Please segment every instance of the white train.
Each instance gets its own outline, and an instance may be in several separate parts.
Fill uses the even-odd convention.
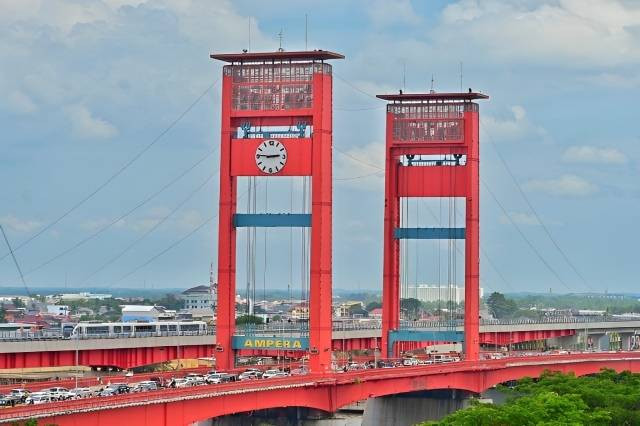
[[[156,336],[179,335],[198,335],[207,334],[207,324],[202,321],[174,322],[170,321],[163,321],[161,322],[150,322],[146,323],[138,322],[108,322],[102,323],[82,322],[77,324],[73,329],[70,338],[74,339],[92,337],[141,337]]]

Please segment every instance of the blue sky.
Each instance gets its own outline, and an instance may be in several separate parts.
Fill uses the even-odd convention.
[[[281,28],[285,50],[304,49],[305,12],[308,16],[308,46],[341,52],[347,59],[334,62],[334,147],[334,207],[334,287],[357,289],[381,289],[383,178],[374,166],[383,166],[384,109],[374,94],[398,91],[405,75],[407,91],[428,91],[432,75],[436,91],[459,90],[459,67],[463,62],[463,86],[489,93],[491,99],[482,103],[481,175],[509,216],[504,213],[484,187],[481,204],[482,284],[486,291],[637,291],[636,252],[640,161],[637,96],[640,88],[640,5],[634,1],[405,1],[343,2],[280,1],[2,0],[0,18],[0,179],[0,221],[6,229],[30,287],[60,284],[111,287],[186,287],[208,281],[209,262],[216,258],[217,220],[205,221],[216,213],[218,188],[216,147],[219,143],[220,85],[216,84],[169,132],[92,198],[27,244],[22,244],[88,195],[152,141],[220,76],[221,65],[208,59],[209,52],[234,52],[250,46],[253,51],[276,49]],[[267,269],[264,273],[264,250],[257,251],[258,287],[299,287],[298,274],[287,271],[290,257],[299,269],[295,253],[289,256],[289,234],[268,234]],[[448,255],[443,247],[411,247],[409,282],[436,282],[438,249],[444,262]],[[9,256],[0,261],[0,285],[16,285],[20,281]],[[556,248],[520,193],[520,187],[571,264]],[[195,167],[157,196],[134,208],[199,161]],[[140,242],[99,272],[93,273],[142,236]],[[539,258],[510,222],[514,221],[539,254]],[[287,197],[285,187],[271,190],[274,199]],[[111,222],[116,222],[95,238],[81,242]],[[504,159],[516,180],[512,179],[498,155]]]

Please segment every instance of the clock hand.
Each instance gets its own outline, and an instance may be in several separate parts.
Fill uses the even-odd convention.
[[[280,154],[266,155],[268,154],[257,154],[257,156],[261,157],[272,158],[276,158],[280,157]]]

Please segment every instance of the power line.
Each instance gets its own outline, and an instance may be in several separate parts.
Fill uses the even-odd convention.
[[[60,258],[73,251],[104,232],[112,226],[116,224],[149,202],[174,184],[196,167],[217,150],[217,145],[216,147],[207,152],[205,156],[200,159],[184,171],[167,183],[162,187],[126,212],[102,227],[95,232],[84,238],[68,248],[28,271],[27,270],[26,276],[38,270]]]
[[[154,146],[157,142],[180,122],[220,80],[218,79],[207,87],[186,109],[148,144],[101,184],[91,192],[54,220],[46,225],[36,233],[15,247],[16,252],[32,241],[57,224],[92,198],[125,171],[145,153]],[[0,261],[10,254],[9,252],[0,257]]]
[[[571,289],[564,281],[553,267],[548,263],[531,242],[526,236],[504,207],[497,198],[493,192],[487,184],[481,179],[482,184],[489,193],[493,199],[503,212],[504,214],[530,248],[547,268],[558,280],[561,284],[571,291]]]
[[[342,178],[334,178],[335,181],[345,181],[361,179],[369,177],[376,175],[380,176],[382,172],[378,171],[374,172],[362,175],[350,177]]]
[[[358,87],[334,72],[333,75],[339,79],[341,81],[356,91],[366,96],[370,97],[374,99],[379,100],[376,96],[369,93],[363,90]]]
[[[24,276],[17,260],[15,256],[14,251],[11,246],[4,230],[4,228],[0,223],[0,231],[1,231],[4,238],[6,244],[12,257],[20,277],[23,285],[27,293],[27,295],[31,297],[31,293],[26,283]]]
[[[217,170],[208,176],[206,180],[199,185],[182,200],[166,215],[159,220],[153,227],[149,229],[138,238],[132,242],[117,254],[87,276],[82,280],[81,284],[85,284],[88,280],[109,266],[114,263],[135,246],[151,234],[171,217],[181,208],[200,190],[215,176]]]
[[[514,183],[520,194],[548,237],[566,262],[575,273],[582,281],[586,287],[593,291],[595,290],[592,287],[570,259],[564,250],[559,245],[548,228],[542,220],[535,209],[513,173],[511,169],[498,149],[488,132],[485,131],[489,137],[490,144],[493,148],[501,162],[507,171],[510,177]]]
[[[333,148],[335,150],[339,153],[351,159],[352,160],[373,168],[383,171],[384,169],[378,166],[368,162],[362,160],[338,148],[334,145]]]

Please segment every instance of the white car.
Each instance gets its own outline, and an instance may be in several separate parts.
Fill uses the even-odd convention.
[[[48,393],[52,397],[57,400],[62,400],[71,399],[73,396],[67,388],[59,387],[51,387],[53,388],[43,389],[42,392]]]
[[[419,363],[417,359],[413,358],[406,358],[404,359],[403,360],[403,365],[406,366],[415,366],[419,365]]]
[[[264,372],[262,378],[267,379],[271,378],[284,377],[290,376],[286,373],[282,371],[274,369],[272,369]]]
[[[68,391],[72,398],[78,399],[82,398],[86,398],[90,397],[94,394],[93,393],[90,388],[75,388]]]
[[[34,392],[27,397],[25,401],[26,404],[30,404],[34,405],[47,403],[52,402],[57,400],[47,392]]]
[[[204,376],[195,374],[189,374],[184,378],[188,381],[194,386],[199,385],[205,384],[206,380]]]
[[[10,393],[11,395],[12,396],[20,398],[23,403],[28,396],[29,396],[30,392],[25,389],[21,388],[19,389],[11,389]]]
[[[187,379],[183,378],[178,378],[173,380],[173,387],[178,388],[184,388],[194,386],[193,382]]]

